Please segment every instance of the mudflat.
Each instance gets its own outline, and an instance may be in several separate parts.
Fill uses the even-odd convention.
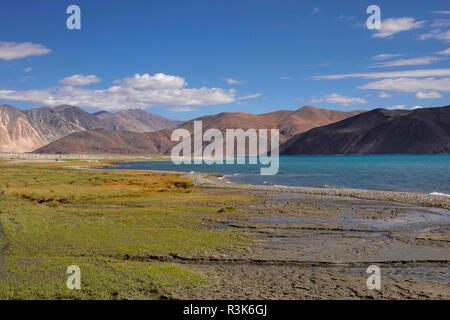
[[[215,285],[209,285],[195,292],[194,298],[231,299],[389,299],[448,299],[450,295],[450,249],[450,212],[443,209],[379,201],[348,198],[262,191],[247,191],[247,195],[261,199],[240,209],[246,213],[236,216],[227,214],[217,227],[244,230],[245,235],[259,239],[244,252],[234,252],[202,259],[185,259],[177,257],[173,260],[193,265],[195,269],[201,270],[217,281]],[[380,290],[368,290],[366,282],[369,275],[366,270],[371,264],[381,267],[382,285]],[[186,299],[191,297],[178,290],[173,297]]]

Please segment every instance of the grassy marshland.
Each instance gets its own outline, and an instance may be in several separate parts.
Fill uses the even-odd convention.
[[[72,161],[61,161],[49,163],[0,163],[0,299],[75,299],[155,299],[169,293],[172,287],[181,286],[192,288],[205,281],[204,275],[191,271],[188,266],[148,260],[147,256],[176,254],[189,256],[206,255],[247,246],[251,240],[234,230],[214,228],[215,220],[226,214],[239,214],[239,210],[220,210],[221,207],[231,208],[235,204],[253,200],[247,197],[228,192],[218,195],[206,190],[193,190],[191,181],[177,174],[88,170],[67,170],[67,166],[100,166],[100,162]],[[78,265],[81,269],[82,290],[69,290],[66,286],[67,275],[66,270],[69,265]],[[127,257],[142,257],[141,262]]]

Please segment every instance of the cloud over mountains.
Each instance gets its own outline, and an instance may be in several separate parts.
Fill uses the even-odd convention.
[[[226,90],[219,88],[186,88],[187,83],[183,77],[159,73],[154,75],[144,74],[136,74],[132,77],[117,81],[118,84],[105,89],[90,89],[76,87],[101,81],[96,75],[83,76],[75,74],[60,81],[61,86],[52,87],[44,89],[20,90],[0,90],[0,99],[19,101],[26,101],[37,105],[54,106],[65,104],[104,110],[119,110],[131,108],[144,108],[157,105],[186,106],[197,106],[223,104],[235,101],[235,89]]]

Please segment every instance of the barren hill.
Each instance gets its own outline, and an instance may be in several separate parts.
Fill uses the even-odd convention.
[[[169,119],[141,109],[131,109],[129,110],[123,110],[116,113],[105,112],[101,112],[94,115],[102,124],[101,128],[114,131],[150,132],[157,131],[169,128],[174,128],[182,124],[183,121]]]
[[[308,130],[315,127],[325,125],[336,122],[363,112],[364,111],[353,111],[347,112],[336,110],[332,110],[317,108],[309,106],[304,106],[294,111],[284,110],[261,114],[252,114],[239,112],[237,113],[221,113],[216,115],[204,116],[197,119],[191,120],[182,125],[181,128],[186,128],[192,132],[193,128],[193,121],[198,120],[202,121],[204,130],[211,128],[215,128],[223,131],[228,128],[238,128],[247,129],[251,128],[258,129],[280,129],[280,142],[283,142],[294,135]]]
[[[51,108],[42,108],[24,111],[9,105],[0,105],[0,152],[29,152],[64,136],[84,129],[69,121]]]
[[[413,110],[395,110],[377,109],[325,126],[312,129],[307,132],[296,135],[280,146],[281,153],[285,155],[368,154],[427,154],[450,153],[450,106],[445,107],[417,109]]]
[[[91,154],[114,155],[136,155],[165,154],[170,152],[171,145],[170,136],[170,130],[164,130],[156,132],[139,133],[123,131],[112,131],[104,129],[95,129],[69,135],[34,151],[34,153],[53,154]]]
[[[323,109],[306,106],[294,111],[285,110],[263,114],[233,113],[221,113],[216,115],[206,116],[184,123],[178,128],[184,128],[193,133],[193,121],[198,120],[202,121],[204,131],[210,128],[215,128],[223,131],[228,128],[280,129],[280,142],[285,141],[294,134],[305,131],[313,127],[331,123],[361,113],[362,111],[347,112]],[[142,134],[129,132],[117,132],[102,130],[90,130],[85,132],[72,134],[35,151],[37,153],[72,153],[95,154],[129,154],[138,155],[161,154],[169,154],[174,143],[170,140],[172,129],[166,129],[161,131]],[[99,114],[105,117],[105,111]]]
[[[147,112],[143,110],[126,110],[115,113],[103,112],[95,114],[91,114],[78,107],[67,105],[63,105],[53,108],[46,107],[27,110],[22,110],[13,106],[5,105],[0,105],[0,152],[30,152],[68,135],[74,133],[92,129],[101,128],[112,130],[118,130],[140,132],[150,132],[168,128],[172,128],[180,125],[182,121],[168,119],[152,113]]]

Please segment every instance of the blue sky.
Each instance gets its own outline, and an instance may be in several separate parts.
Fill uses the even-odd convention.
[[[266,0],[152,1],[25,1],[2,1],[0,16],[0,102],[28,109],[43,105],[53,106],[63,103],[77,105],[88,111],[141,108],[172,118],[185,119],[227,111],[260,113],[284,109],[296,109],[304,105],[343,110],[383,108],[405,108],[449,105],[450,72],[450,2],[442,0],[390,1],[335,0],[325,1]],[[366,27],[367,7],[374,3],[381,8],[382,30],[370,30]],[[76,3],[81,9],[81,30],[69,30],[66,26],[66,7]]]

